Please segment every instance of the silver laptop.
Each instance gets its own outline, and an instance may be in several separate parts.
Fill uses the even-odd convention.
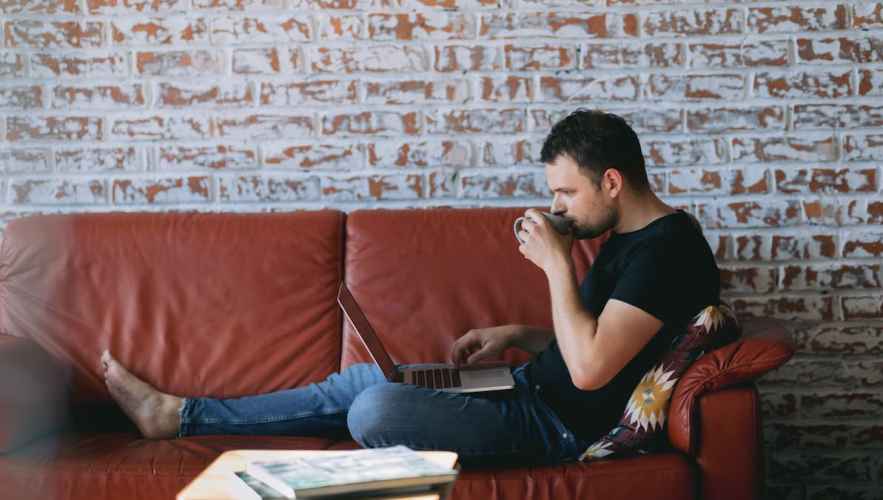
[[[453,393],[480,392],[513,389],[514,383],[510,369],[506,364],[480,365],[472,367],[458,367],[448,364],[424,364],[403,366],[394,364],[366,317],[345,284],[341,283],[338,295],[338,301],[346,317],[365,346],[374,361],[384,374],[388,381],[411,384]]]

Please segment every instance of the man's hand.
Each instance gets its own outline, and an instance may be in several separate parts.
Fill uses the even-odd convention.
[[[556,231],[545,217],[536,209],[528,209],[525,213],[525,219],[518,237],[524,242],[517,248],[524,256],[547,273],[556,265],[569,262],[570,251],[573,241],[573,234],[563,235]]]
[[[471,330],[457,340],[452,347],[451,358],[453,363],[458,366],[472,364],[482,360],[497,358],[511,345],[515,332],[516,327],[510,325]]]

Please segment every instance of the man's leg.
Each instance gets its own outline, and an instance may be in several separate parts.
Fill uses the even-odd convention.
[[[298,388],[260,395],[229,399],[199,398],[187,398],[180,412],[180,428],[177,436],[216,434],[280,435],[315,436],[345,433],[347,413],[354,399],[367,388],[377,385],[386,385],[387,381],[375,364],[354,364],[341,372],[333,374],[323,381]]]
[[[523,374],[516,370],[516,388],[509,391],[499,391],[470,396],[453,394],[403,384],[383,384],[366,389],[355,399],[348,414],[348,426],[353,437],[364,447],[377,447],[403,445],[422,450],[448,450],[457,452],[462,463],[468,466],[479,465],[556,463],[577,458],[584,447],[536,395],[524,379]]]
[[[106,351],[102,354],[105,382],[112,396],[146,438],[158,438],[203,434],[276,434],[309,435],[346,430],[346,412],[355,397],[366,388],[387,381],[374,364],[353,365],[339,374],[333,374],[325,381],[299,388],[262,395],[232,399],[184,398],[162,393],[129,372]]]

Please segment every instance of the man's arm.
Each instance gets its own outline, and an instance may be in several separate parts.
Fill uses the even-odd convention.
[[[563,258],[546,270],[551,294],[554,333],[574,385],[582,390],[595,390],[604,386],[639,352],[662,327],[662,321],[641,309],[616,299],[609,300],[597,319],[581,305],[573,262],[568,258]]]
[[[516,347],[535,355],[546,349],[555,337],[554,331],[552,329],[522,325],[518,325],[510,344]]]

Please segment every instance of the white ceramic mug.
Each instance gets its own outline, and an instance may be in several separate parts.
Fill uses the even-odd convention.
[[[550,223],[556,231],[562,234],[568,234],[571,232],[573,221],[562,216],[553,214],[548,212],[540,212]],[[516,239],[521,243],[524,243],[519,237],[518,235],[522,228],[522,225],[526,217],[522,216],[517,218],[514,222],[513,227]]]

